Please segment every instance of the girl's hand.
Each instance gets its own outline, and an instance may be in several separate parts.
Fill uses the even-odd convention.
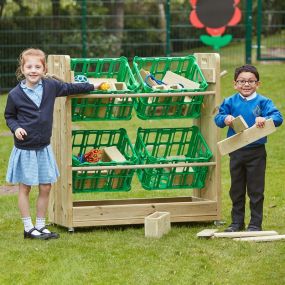
[[[224,123],[228,126],[230,126],[231,125],[233,120],[236,119],[231,115],[229,115],[225,118]]]
[[[265,125],[266,119],[263,117],[256,117],[255,122],[255,123],[258,129],[259,128],[263,128]]]
[[[15,135],[18,140],[24,140],[24,137],[27,136],[27,132],[22,128],[18,128],[17,130],[16,128]]]
[[[94,88],[95,90],[98,89],[104,91],[108,91],[106,90],[110,89],[110,84],[107,82],[102,82],[98,84],[94,84]]]

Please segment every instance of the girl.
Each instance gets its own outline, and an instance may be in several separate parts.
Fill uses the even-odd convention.
[[[14,146],[10,156],[6,179],[10,183],[19,183],[18,205],[24,226],[24,238],[40,239],[59,238],[58,234],[48,230],[45,225],[45,218],[48,205],[49,195],[51,188],[51,184],[56,181],[59,174],[56,162],[54,158],[50,142],[52,131],[52,122],[55,98],[60,96],[64,96],[81,93],[87,93],[101,87],[102,83],[95,86],[88,83],[65,83],[52,79],[45,78],[45,74],[47,70],[46,55],[42,50],[30,48],[22,52],[19,58],[19,64],[16,74],[17,78],[20,82],[16,87],[11,90],[8,96],[5,111],[5,117],[7,125],[14,135]],[[39,191],[36,206],[36,223],[34,227],[30,214],[29,199],[29,195],[32,185],[38,185]]]

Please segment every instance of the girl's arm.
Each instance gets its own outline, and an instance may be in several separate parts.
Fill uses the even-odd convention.
[[[4,113],[4,115],[6,122],[7,126],[8,126],[12,133],[16,133],[15,132],[20,126],[18,123],[17,116],[17,112],[16,107],[11,97],[11,96],[8,95],[7,101]]]

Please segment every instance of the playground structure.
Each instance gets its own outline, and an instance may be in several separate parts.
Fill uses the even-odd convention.
[[[185,163],[169,164],[170,167],[193,166],[209,166],[205,188],[192,190],[193,195],[184,197],[144,198],[75,201],[72,189],[72,170],[86,170],[86,167],[73,167],[71,162],[72,152],[72,144],[71,139],[72,129],[71,106],[72,98],[81,98],[86,95],[77,95],[58,98],[55,105],[52,144],[61,175],[55,184],[50,196],[49,211],[49,222],[65,227],[71,230],[80,227],[111,225],[143,224],[146,217],[156,212],[170,212],[170,222],[212,221],[221,220],[221,188],[220,165],[220,155],[217,149],[217,143],[220,137],[219,129],[215,127],[213,120],[216,108],[220,102],[220,58],[218,54],[212,53],[198,53],[194,55],[209,85],[207,91],[201,92],[182,92],[172,93],[171,96],[192,96],[201,95],[205,96],[200,118],[193,120],[194,125],[198,126],[213,154],[210,162]],[[48,72],[67,82],[72,82],[72,73],[70,65],[70,57],[66,55],[49,55],[48,60]],[[165,167],[165,165],[157,164],[139,165],[114,166],[94,166],[87,169],[94,170],[99,168],[110,169],[117,169],[130,168],[139,169],[155,167]],[[124,94],[91,94],[87,98],[103,98],[122,97]],[[131,93],[128,97],[151,96],[147,93]],[[151,93],[152,97],[158,96],[162,97],[170,95],[163,93]]]

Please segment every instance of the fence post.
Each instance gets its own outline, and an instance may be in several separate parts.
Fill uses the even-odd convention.
[[[171,55],[171,51],[170,36],[170,25],[171,27],[170,20],[171,22],[170,13],[170,0],[167,0],[166,3],[166,56],[170,56]]]
[[[87,5],[86,0],[82,0],[82,16],[81,25],[82,43],[82,57],[85,58],[87,57]]]
[[[252,0],[247,0],[246,3],[246,44],[245,49],[246,47],[245,56],[245,60],[247,64],[251,64],[252,58]]]

